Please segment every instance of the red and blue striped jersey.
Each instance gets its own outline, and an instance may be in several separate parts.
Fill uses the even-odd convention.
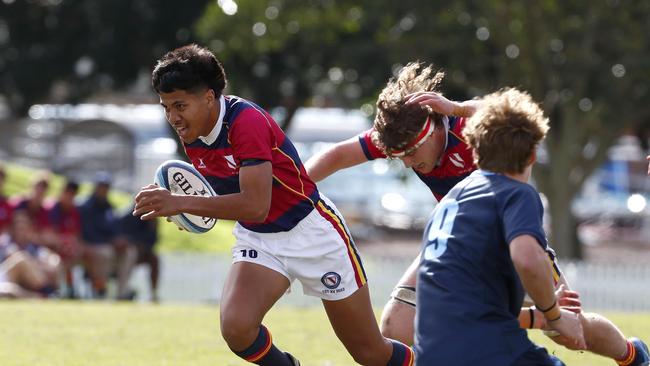
[[[242,226],[252,231],[267,233],[289,231],[313,210],[320,197],[316,185],[308,176],[294,146],[270,115],[256,104],[236,96],[224,96],[221,100],[221,113],[214,130],[210,135],[213,139],[197,139],[194,143],[184,145],[187,155],[196,169],[206,178],[217,194],[222,195],[240,192],[239,181],[239,171],[241,167],[267,161],[271,162],[273,178],[271,206],[266,220],[262,223],[239,221]]]
[[[49,222],[56,232],[62,236],[66,241],[68,237],[79,237],[81,233],[81,216],[77,208],[73,206],[66,209],[60,201],[56,201],[54,202],[48,202],[46,206]]]
[[[9,202],[4,196],[0,195],[0,234],[8,230],[11,219],[12,207]]]
[[[471,148],[467,145],[462,136],[462,131],[465,125],[466,119],[461,117],[448,116],[449,126],[447,136],[447,145],[437,165],[431,172],[424,174],[418,172],[414,170],[418,176],[429,188],[439,202],[449,191],[454,186],[476,169],[473,160]],[[379,158],[386,158],[386,156],[378,147],[373,144],[371,136],[373,128],[360,134],[358,138],[365,155],[369,161]]]

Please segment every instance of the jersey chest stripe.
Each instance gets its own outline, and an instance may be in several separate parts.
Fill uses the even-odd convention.
[[[314,201],[303,192],[302,193],[295,190],[285,183],[275,175],[273,175],[273,178],[279,183],[287,189],[292,192],[299,196],[300,196],[306,199],[315,207],[315,205]]]
[[[344,241],[347,247],[348,255],[352,263],[355,275],[355,278],[358,286],[361,287],[366,284],[367,280],[365,273],[351,240],[341,221],[336,214],[324,205],[322,201],[319,201],[317,207],[320,214],[328,221],[332,224]]]
[[[301,174],[300,170],[296,164],[293,158],[276,146],[272,150],[278,151],[280,153],[286,157],[290,160],[297,173],[299,182],[300,182],[302,195],[305,196],[304,185]]]
[[[464,142],[465,142],[464,138],[459,135],[455,132],[451,130],[449,130],[450,135],[451,134],[459,140],[459,141]]]

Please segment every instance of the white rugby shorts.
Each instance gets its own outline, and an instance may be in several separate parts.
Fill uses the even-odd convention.
[[[316,208],[289,231],[274,233],[260,233],[248,230],[237,223],[232,231],[237,240],[232,250],[233,263],[242,261],[254,263],[267,267],[285,276],[292,283],[296,279],[301,282],[304,294],[328,300],[339,300],[348,297],[365,284],[367,280],[360,257],[342,217],[334,205],[321,194],[321,200],[317,203]]]

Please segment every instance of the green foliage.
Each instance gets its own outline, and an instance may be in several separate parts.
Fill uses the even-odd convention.
[[[156,60],[163,52],[192,40],[191,25],[203,10],[208,0],[187,1],[180,6],[178,2],[171,0],[115,0],[111,1],[14,1],[3,3],[0,15],[0,59],[0,89],[8,101],[15,114],[22,114],[30,105],[47,99],[58,102],[80,100],[94,92],[122,87],[131,83],[142,72],[148,74]]]
[[[455,100],[478,96],[506,86],[519,87],[529,91],[543,106],[553,125],[547,141],[547,164],[540,166],[536,177],[539,187],[548,197],[553,220],[551,233],[558,253],[565,258],[580,256],[570,204],[585,180],[605,159],[607,150],[625,128],[648,129],[650,66],[647,37],[650,32],[650,3],[627,0],[600,0],[586,4],[579,1],[540,1],[529,3],[506,0],[440,2],[436,1],[353,1],[240,0],[236,14],[228,15],[213,2],[195,27],[198,37],[214,50],[223,62],[232,82],[233,92],[253,99],[265,106],[285,105],[291,113],[291,107],[308,102],[356,107],[366,102],[372,103],[385,82],[399,66],[417,60],[434,64],[445,70],[447,77],[441,90]]]
[[[536,182],[549,199],[555,247],[561,256],[580,257],[570,203],[588,176],[605,160],[607,149],[624,129],[648,130],[650,70],[648,39],[650,32],[650,3],[646,1],[618,0],[577,1],[552,1],[520,2],[511,0],[415,1],[285,0],[189,1],[180,6],[173,0],[117,0],[108,2],[52,1],[14,1],[4,5],[0,21],[0,88],[15,110],[23,110],[32,102],[49,97],[50,101],[75,101],[93,92],[127,85],[141,73],[148,74],[155,60],[169,49],[196,39],[213,50],[224,64],[232,93],[251,99],[267,108],[281,106],[286,108],[285,128],[296,109],[306,104],[356,108],[365,103],[367,111],[388,79],[399,66],[415,60],[436,64],[448,74],[441,90],[454,100],[482,95],[508,85],[528,90],[542,104],[553,125],[547,141],[547,161],[537,169]],[[236,3],[236,12],[223,10]]]
[[[236,240],[232,234],[233,221],[219,220],[213,229],[204,234],[195,234],[181,231],[172,223],[167,222],[163,219],[160,219],[160,223],[158,227],[159,239],[159,251],[187,251],[211,253],[228,253]]]
[[[5,366],[31,365],[48,366],[82,366],[91,363],[95,366],[122,365],[205,365],[242,366],[249,365],[231,353],[219,333],[219,316],[217,306],[157,305],[103,303],[0,301],[0,358]],[[265,324],[273,334],[274,343],[279,347],[296,355],[304,365],[323,366],[346,366],[355,364],[333,333],[323,309],[280,306],[272,309],[265,319]],[[578,366],[612,365],[612,361],[587,353],[568,351],[556,345],[535,330],[531,337],[563,359],[567,365]],[[650,340],[650,314],[611,314],[610,319],[620,326],[625,334]]]
[[[178,230],[174,223],[169,223],[161,218],[158,226],[159,240],[157,247],[159,251],[165,252],[174,251],[185,251],[215,253],[229,252],[230,248],[234,242],[234,237],[231,232],[233,227],[233,221],[219,220],[213,229],[203,234],[194,234]],[[7,179],[4,193],[9,197],[27,193],[31,186],[30,182],[42,172],[25,168],[12,164],[7,164]],[[109,200],[113,205],[118,213],[125,214],[132,204],[132,198],[130,194],[117,191],[110,191]],[[48,193],[49,198],[54,198],[60,191],[64,183],[64,178],[52,174]],[[80,189],[79,197],[84,198],[92,192],[92,183],[82,183]]]

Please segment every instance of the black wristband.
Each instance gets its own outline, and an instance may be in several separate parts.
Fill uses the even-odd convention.
[[[536,308],[542,312],[543,313],[549,312],[551,310],[556,306],[557,302],[557,300],[555,300],[551,306],[545,309],[543,309],[536,305]]]
[[[534,319],[535,321],[534,309],[535,308],[531,307],[529,308],[528,308],[530,316],[530,324],[529,329],[533,329],[534,327]]]
[[[561,317],[561,313],[559,313],[559,314],[556,318],[552,319],[548,319],[545,321],[549,322],[553,322],[559,320]]]

